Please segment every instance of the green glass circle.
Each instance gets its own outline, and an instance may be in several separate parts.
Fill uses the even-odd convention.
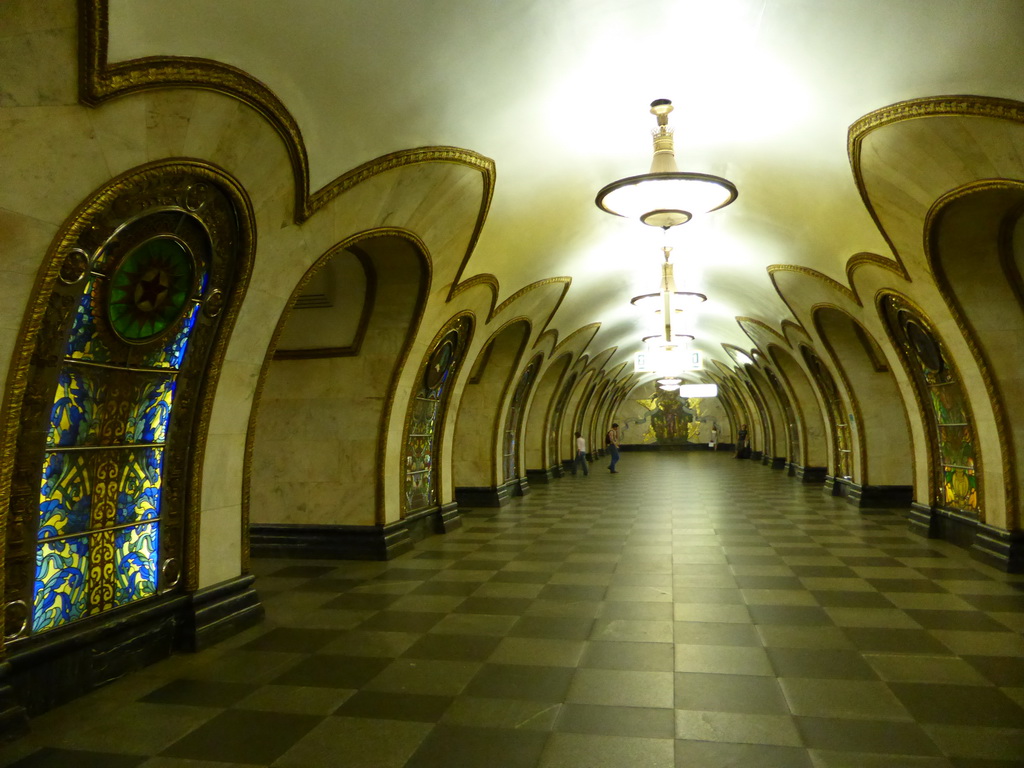
[[[177,322],[187,308],[193,290],[194,274],[194,263],[190,253],[182,242],[169,236],[157,236],[140,244],[125,257],[112,274],[109,283],[108,318],[112,329],[122,339],[130,343],[142,343],[160,335]]]

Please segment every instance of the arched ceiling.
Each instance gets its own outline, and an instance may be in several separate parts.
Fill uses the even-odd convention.
[[[568,274],[573,282],[552,323],[562,338],[584,325],[602,324],[589,352],[618,347],[609,365],[629,359],[653,324],[639,319],[628,298],[659,289],[662,232],[601,213],[592,202],[598,189],[616,178],[647,172],[651,155],[649,102],[671,98],[679,169],[725,176],[736,184],[740,195],[734,205],[672,231],[678,288],[709,295],[696,323],[697,345],[707,356],[732,363],[721,344],[752,347],[735,318],[751,317],[775,327],[791,316],[765,272],[769,264],[801,264],[845,283],[845,261],[859,251],[892,256],[858,195],[847,155],[847,128],[866,113],[901,100],[958,93],[1024,100],[1024,3],[1019,0],[504,0],[217,0],[110,0],[110,62],[155,55],[197,56],[236,66],[268,85],[296,118],[307,148],[314,191],[351,168],[397,149],[450,144],[488,155],[497,163],[497,183],[487,224],[465,274],[492,273],[501,281],[501,301],[530,282]]]

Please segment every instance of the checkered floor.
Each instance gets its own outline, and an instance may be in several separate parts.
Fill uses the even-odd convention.
[[[598,463],[590,477],[565,477],[500,510],[466,512],[462,530],[422,542],[414,552],[387,563],[261,560],[253,563],[269,618],[265,624],[201,654],[170,659],[35,720],[32,735],[0,750],[0,765],[122,768],[363,767],[455,768],[866,767],[973,768],[1024,765],[1024,580],[981,565],[951,545],[909,535],[904,520],[890,513],[865,514],[783,474],[723,453],[626,454],[613,477]]]

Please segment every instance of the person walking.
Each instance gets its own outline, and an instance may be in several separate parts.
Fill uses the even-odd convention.
[[[613,423],[611,428],[606,435],[606,444],[611,458],[608,468],[611,473],[617,473],[616,466],[620,458],[619,449],[619,423]]]
[[[576,452],[574,460],[572,473],[575,477],[579,468],[582,468],[582,472],[584,476],[589,476],[589,468],[586,459],[586,443],[581,432],[577,431],[575,434],[576,442]]]

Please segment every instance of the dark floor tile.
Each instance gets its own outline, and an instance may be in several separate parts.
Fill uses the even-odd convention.
[[[376,611],[385,609],[401,597],[401,595],[381,593],[355,592],[347,592],[323,604],[322,608],[361,611]]]
[[[995,685],[1003,687],[1024,687],[1024,658],[1018,657],[964,656],[962,658]]]
[[[617,564],[613,562],[583,562],[569,561],[561,564],[556,570],[563,573],[614,573]]]
[[[536,700],[557,703],[563,702],[575,672],[574,668],[518,665],[485,664],[469,683],[465,690],[466,695],[484,698],[495,698]]]
[[[978,571],[971,568],[939,568],[915,567],[916,571],[931,579],[938,580],[981,581],[993,581],[990,577]]]
[[[494,574],[488,581],[492,582],[505,583],[546,584],[552,579],[552,574],[546,571],[523,571],[501,570]]]
[[[448,566],[447,570],[454,570],[497,571],[504,565],[504,561],[491,559],[467,558],[458,561]]]
[[[329,630],[283,627],[277,627],[249,642],[239,647],[245,650],[252,651],[263,651],[297,653],[313,653],[329,643],[337,637],[337,632]]]
[[[878,680],[877,675],[859,652],[835,649],[783,648],[772,647],[765,649],[777,677],[792,677],[825,679]]]
[[[220,762],[265,765],[272,763],[321,721],[319,716],[249,710],[228,710],[220,714],[168,747],[161,754],[168,757]]]
[[[901,579],[879,578],[867,578],[866,581],[881,592],[886,593],[943,593],[948,591],[928,579]]]
[[[879,547],[880,551],[893,557],[900,558],[927,558],[935,560],[941,560],[948,559],[948,556],[941,552],[931,549],[906,545],[907,546]]]
[[[444,618],[446,614],[437,613],[399,611],[385,611],[379,612],[357,626],[359,630],[423,633],[428,631],[435,625]]]
[[[482,597],[469,597],[455,609],[456,613],[484,614],[493,615],[522,615],[533,601],[528,598]]]
[[[265,575],[277,578],[317,578],[337,570],[337,566],[325,566],[296,564],[282,567]]]
[[[776,679],[769,677],[696,673],[676,673],[675,678],[675,708],[680,709],[717,711],[756,714],[790,714]]]
[[[402,657],[411,658],[479,661],[486,660],[502,640],[499,636],[483,635],[428,634],[422,637],[403,653]]]
[[[755,627],[751,624],[706,622],[675,622],[674,627],[674,640],[676,644],[740,646],[759,647],[762,643]]]
[[[579,664],[580,668],[645,671],[661,671],[668,672],[674,670],[674,648],[672,643],[627,642],[613,641],[594,641],[588,643]]]
[[[569,640],[585,640],[589,638],[595,623],[593,619],[575,618],[564,618],[548,616],[523,616],[516,623],[509,633],[509,637],[524,637]]]
[[[811,592],[818,604],[823,607],[889,608],[895,608],[894,604],[880,593],[867,591],[817,590]]]
[[[737,586],[742,589],[766,589],[789,590],[799,590],[803,589],[803,583],[795,576],[756,576],[736,575],[735,579]]]
[[[892,683],[888,686],[919,722],[953,725],[970,725],[991,727],[1024,728],[1024,709],[998,689],[981,686],[969,686],[945,684],[911,683]]]
[[[844,752],[907,755],[939,755],[939,749],[917,723],[825,718],[796,717],[797,726],[806,745],[812,749],[829,750]]]
[[[252,693],[259,686],[255,684],[206,680],[177,679],[140,698],[139,701],[156,704],[174,704],[226,708]]]
[[[675,741],[675,768],[812,768],[813,764],[805,749],[793,747],[785,747],[755,744],[740,744],[719,742],[689,741],[680,739]]]
[[[810,606],[766,605],[750,605],[748,608],[754,624],[768,624],[798,626],[827,626],[833,624],[832,620],[822,608]]]
[[[958,596],[974,607],[989,612],[1009,612],[1024,613],[1024,594],[1002,595],[990,595],[986,594],[976,595],[969,595],[963,594]]]
[[[838,578],[857,578],[857,574],[849,567],[843,566],[790,565],[790,569],[799,577],[815,577]]]
[[[7,764],[9,768],[135,768],[148,760],[148,756],[131,755],[51,748],[47,747],[39,750],[13,763]]]
[[[516,729],[479,728],[440,724],[432,731],[406,764],[405,768],[495,768],[533,768],[538,764],[549,734],[545,732]]]
[[[330,654],[323,654],[308,657],[295,666],[273,680],[273,684],[286,685],[337,688],[359,688],[374,678],[392,662],[388,657],[346,656]]]
[[[928,632],[924,630],[908,629],[895,629],[868,627],[844,627],[843,631],[852,643],[859,651],[945,655],[950,655],[951,651]]]
[[[375,577],[374,581],[407,581],[420,582],[430,577],[436,571],[426,568],[412,568],[390,567]]]
[[[848,566],[855,567],[904,567],[904,564],[892,557],[864,556],[840,556],[839,559]]]
[[[905,613],[926,629],[1005,632],[1007,628],[1003,625],[981,612],[965,610],[923,610],[905,609]]]
[[[675,730],[674,710],[670,709],[661,709],[638,707],[624,707],[583,704],[564,704],[555,725],[555,731],[587,734],[629,736],[643,738],[673,738]]]
[[[475,581],[427,581],[414,589],[408,593],[409,595],[442,596],[468,596],[479,588],[480,583]]]
[[[371,691],[357,691],[334,712],[335,716],[358,717],[376,719],[413,721],[435,723],[439,721],[453,701],[454,697],[410,693],[406,692],[398,693]]]
[[[309,580],[294,587],[291,591],[303,593],[305,592],[341,594],[354,587],[362,585],[364,582],[355,579],[333,578],[322,577]]]
[[[600,614],[602,619],[630,620],[641,621],[672,621],[674,611],[672,603],[664,602],[640,602],[618,601],[603,601]]]
[[[769,566],[778,565],[786,565],[778,554],[772,554],[770,555],[727,555],[726,558],[729,563],[733,565],[765,565]]]
[[[570,601],[599,601],[604,598],[607,588],[603,586],[554,584],[547,584],[540,592],[537,597],[543,600]]]

